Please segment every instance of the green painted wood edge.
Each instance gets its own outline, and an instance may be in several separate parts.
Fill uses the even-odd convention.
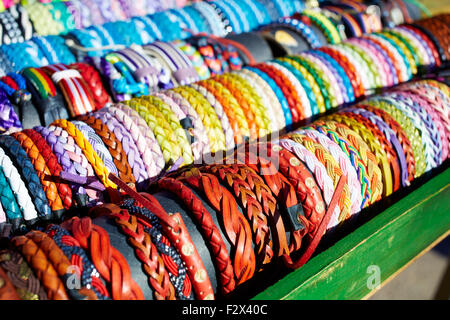
[[[369,266],[379,266],[381,282],[384,281],[410,261],[437,239],[450,230],[450,169],[447,169],[418,188],[357,229],[328,249],[315,256],[301,268],[292,272],[276,283],[257,295],[252,299],[259,300],[305,299],[360,299],[368,295],[371,291],[367,285],[369,277],[373,276],[372,269],[368,272]]]

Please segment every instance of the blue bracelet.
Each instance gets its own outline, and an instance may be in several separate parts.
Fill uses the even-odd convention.
[[[143,45],[148,44],[156,40],[156,38],[149,27],[145,21],[146,20],[140,19],[143,17],[134,17],[130,20],[130,24],[133,24],[133,28],[135,28],[138,35],[139,33],[141,40],[141,41]]]
[[[251,31],[253,23],[256,18],[253,14],[254,13],[244,12],[248,10],[247,9],[244,5],[240,4],[239,4],[234,0],[227,0],[226,3],[239,19],[240,24],[242,32],[247,32]],[[223,0],[218,0],[224,2],[226,2]]]
[[[211,1],[215,6],[219,8],[222,13],[226,18],[230,24],[232,28],[233,32],[238,33],[238,34],[243,32],[239,17],[238,16],[227,4],[222,1],[218,0],[214,0],[216,1]]]
[[[199,32],[208,33],[213,33],[213,29],[211,29],[208,22],[204,17],[195,7],[191,6],[187,6],[182,9],[180,9],[180,11],[185,12],[196,24],[196,26]]]
[[[307,94],[308,99],[310,103],[311,109],[312,114],[315,115],[320,113],[317,103],[316,97],[310,85],[310,84],[299,70],[298,70],[289,63],[284,61],[280,61],[276,59],[272,61],[283,66],[289,70],[300,82],[304,89]]]
[[[154,36],[155,40],[162,40],[163,36],[161,30],[157,25],[151,18],[150,16],[145,16],[143,17],[137,17],[137,19],[139,19],[143,21],[146,25],[146,29],[149,33],[150,34]]]
[[[197,2],[193,4],[193,8],[198,11],[200,15],[202,15],[209,25],[210,29],[212,30],[212,34],[220,37],[224,37],[227,35],[227,31],[225,29],[225,25],[219,15],[211,4],[207,2]]]
[[[193,31],[194,35],[195,34],[199,33],[198,25],[197,25],[192,16],[188,14],[186,10],[177,8],[175,9],[170,9],[169,11],[173,14],[177,16],[183,23],[184,24],[183,28],[186,28]]]
[[[272,78],[262,71],[256,68],[247,66],[243,68],[251,71],[261,77],[271,88],[276,95],[282,107],[284,115],[285,121],[287,127],[291,125],[292,125],[293,121],[291,111],[289,107],[289,105],[282,91],[281,90]]]
[[[44,66],[49,64],[49,63],[43,52],[42,52],[37,44],[30,40],[25,42],[6,45],[1,46],[2,53],[4,53],[11,63],[12,71],[20,71],[25,68],[30,67],[39,67]]]

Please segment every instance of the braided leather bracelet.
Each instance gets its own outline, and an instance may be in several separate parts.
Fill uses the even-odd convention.
[[[40,153],[38,149],[34,143],[25,133],[21,132],[16,132],[11,135],[19,142],[23,149],[27,154],[30,160],[34,167],[39,178],[48,201],[49,206],[53,212],[57,217],[61,217],[64,208],[55,183],[47,178],[52,175],[44,159]]]
[[[97,134],[102,140],[107,147],[113,159],[115,166],[118,170],[119,177],[126,183],[130,183],[134,185],[136,181],[132,173],[132,170],[128,162],[126,154],[122,147],[122,143],[118,140],[113,132],[109,130],[107,126],[99,119],[92,116],[83,116],[78,119],[84,122],[94,129]]]
[[[47,300],[48,298],[46,293],[40,282],[26,262],[21,254],[13,250],[2,250],[0,253],[0,267],[3,269],[13,285],[21,300]]]
[[[234,248],[234,270],[236,278],[238,284],[242,283],[249,279],[253,276],[255,269],[255,255],[252,249],[252,234],[251,229],[247,221],[244,217],[238,210],[236,201],[229,191],[220,185],[216,177],[210,174],[203,173],[197,170],[194,172],[185,171],[180,178],[182,182],[186,183],[195,188],[203,191],[208,201],[216,211],[216,212],[222,219],[225,229],[226,234]]]
[[[105,110],[116,118],[130,134],[135,143],[143,161],[149,176],[157,176],[165,166],[165,164],[162,152],[153,132],[148,126],[145,121],[137,112],[126,105],[122,104],[117,104],[101,110],[101,111]]]
[[[294,132],[286,137],[296,142],[301,144],[312,153],[316,156],[316,157],[325,167],[329,176],[332,179],[335,189],[340,179],[344,174],[342,170],[337,162],[329,151],[319,143],[318,143],[313,139],[305,135]],[[342,193],[338,204],[341,212],[338,218],[339,222],[342,222],[350,216],[351,212],[352,203],[350,199],[350,191],[347,183],[344,188],[344,192]]]
[[[21,175],[26,182],[27,187],[35,205],[39,218],[44,220],[48,220],[52,218],[52,214],[45,194],[42,185],[36,172],[32,164],[27,155],[20,145],[20,143],[11,136],[4,136],[0,136],[0,144],[4,151],[8,153],[9,157],[14,159],[14,161],[20,169]]]
[[[242,108],[239,103],[233,95],[225,86],[218,82],[210,79],[198,82],[197,84],[204,87],[215,96],[216,99],[221,103],[233,129],[235,144],[237,145],[250,138],[250,134],[249,125],[246,117]],[[253,135],[257,132],[252,131]]]
[[[36,131],[32,129],[27,129],[22,131],[32,140],[42,156],[50,172],[50,175],[54,177],[58,177],[61,171],[63,170],[61,166],[58,162],[56,155],[52,152],[51,148],[44,138]],[[60,197],[63,203],[65,209],[69,209],[72,205],[72,192],[69,186],[65,183],[56,180],[55,183]]]
[[[8,276],[5,272],[1,266],[0,268],[0,282],[2,283],[2,287],[0,289],[0,299],[3,300],[20,300],[20,298],[16,291],[14,286]]]
[[[216,175],[224,185],[226,185],[239,201],[240,204],[244,211],[253,231],[256,255],[256,268],[259,269],[262,265],[270,262],[273,256],[272,243],[270,236],[270,230],[268,224],[268,220],[262,209],[262,208],[255,195],[246,181],[241,178],[241,176],[226,170],[215,170],[214,166],[208,167],[200,169],[203,171],[211,173]]]
[[[111,284],[111,295],[114,300],[142,300],[143,296],[142,291],[131,277],[130,269],[125,259],[118,250],[111,246],[107,232],[102,228],[92,223],[91,219],[87,218],[80,219],[76,217],[64,222],[62,226],[71,232],[74,238],[78,240],[82,248],[89,251],[95,266],[105,281]]]
[[[173,108],[178,107],[181,111],[191,122],[193,127],[190,129],[194,139],[191,143],[192,152],[195,160],[200,159],[204,153],[205,154],[210,153],[210,149],[209,140],[203,124],[200,118],[195,110],[191,106],[187,100],[179,94],[171,91],[166,91],[162,93],[157,93],[156,96],[160,98],[173,107]]]
[[[18,236],[11,239],[11,246],[22,254],[27,262],[34,271],[36,275],[45,289],[49,299],[54,300],[68,300],[69,298],[65,290],[64,285],[61,280],[60,280],[56,271],[44,253],[34,241],[24,236]]]
[[[105,211],[114,218],[116,223],[124,234],[128,237],[128,241],[134,249],[137,257],[143,265],[144,272],[147,274],[150,285],[154,291],[154,294],[157,300],[175,300],[175,290],[169,279],[169,275],[166,269],[164,261],[151,239],[149,234],[145,232],[143,226],[134,215],[130,215],[127,210],[121,210],[118,206],[111,204],[107,204],[107,205],[96,207],[92,213],[100,213],[105,214]]]
[[[188,87],[180,87],[172,89],[172,90],[177,93],[181,94],[191,105],[195,110],[201,118],[207,132],[211,148],[211,152],[215,153],[223,150],[227,150],[225,143],[225,136],[221,127],[220,122],[213,108],[206,99],[198,92],[192,88]]]
[[[215,224],[209,212],[207,211],[202,202],[193,192],[180,181],[169,177],[165,177],[158,181],[158,187],[161,189],[166,190],[176,195],[189,209],[199,227],[211,253],[214,258],[215,264],[219,271],[218,274],[222,292],[226,294],[234,290],[235,284],[233,269],[229,254],[220,232],[218,228]]]
[[[127,160],[133,170],[133,174],[136,181],[139,184],[149,179],[149,177],[145,166],[141,158],[140,153],[134,141],[131,136],[130,132],[125,129],[122,124],[117,121],[110,113],[106,112],[95,112],[94,116],[102,121],[107,126],[110,131],[114,133],[117,139],[121,142],[125,152],[127,155]]]
[[[95,293],[91,289],[85,288],[76,289],[72,289],[67,285],[69,277],[73,274],[70,272],[71,266],[69,259],[65,255],[63,251],[59,248],[52,238],[45,233],[40,231],[33,230],[26,234],[25,236],[33,241],[42,251],[45,254],[59,276],[66,284],[67,290],[68,295],[73,299],[80,300],[92,299],[96,300],[97,298]]]
[[[1,205],[5,215],[3,222],[7,222],[11,225],[13,233],[18,230],[23,219],[23,215],[22,214],[15,198],[13,192],[5,175],[2,167],[0,165],[0,197]],[[5,236],[9,236],[9,234],[5,234]]]

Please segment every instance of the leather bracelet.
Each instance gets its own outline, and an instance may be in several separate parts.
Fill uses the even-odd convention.
[[[14,233],[22,227],[20,225],[23,220],[23,216],[10,185],[6,177],[2,167],[0,165],[0,199],[2,207],[5,213],[7,222],[11,224],[12,232]]]
[[[163,155],[160,147],[152,130],[148,126],[143,118],[134,110],[124,104],[117,104],[101,110],[106,110],[114,116],[131,135],[136,144],[137,148],[141,155],[141,157],[147,169],[149,176],[157,176],[165,166]]]
[[[46,228],[45,232],[63,252],[66,258],[70,261],[72,268],[71,272],[75,271],[74,275],[76,280],[79,281],[79,285],[81,286],[80,293],[93,300],[97,299],[102,300],[106,300],[110,299],[109,293],[100,277],[99,273],[91,261],[84,249],[82,249],[80,243],[64,228],[58,225],[51,224]],[[94,292],[95,296],[91,294]]]
[[[225,140],[225,136],[221,127],[220,122],[214,110],[207,100],[200,93],[189,87],[179,87],[171,90],[182,95],[191,105],[195,109],[197,113],[201,118],[206,130],[211,145],[210,145],[212,153],[218,152],[222,150],[226,150]]]
[[[177,144],[180,146],[182,153],[183,163],[187,165],[193,163],[193,156],[191,146],[185,131],[182,127],[180,121],[175,114],[165,102],[159,98],[155,96],[149,96],[141,98],[140,97],[140,101],[147,103],[157,108],[161,112],[172,129],[175,136],[177,140]]]
[[[49,299],[54,300],[68,300],[69,298],[65,290],[64,285],[61,280],[60,280],[56,271],[44,253],[34,241],[24,236],[18,236],[13,238],[12,238],[10,243],[13,248],[22,254],[27,262],[34,271],[36,275],[45,289]]]
[[[435,67],[440,67],[442,63],[440,55],[438,50],[435,44],[425,32],[417,27],[413,26],[414,25],[406,24],[408,25],[403,25],[399,27],[404,29],[412,31],[412,33],[419,37],[426,43],[432,54],[434,62]]]
[[[186,279],[190,279],[191,284],[195,292],[196,297],[202,300],[210,300],[215,298],[209,278],[202,261],[198,253],[196,248],[191,239],[179,213],[169,214],[169,219],[174,220],[179,229],[177,231],[165,224],[159,225],[160,220],[148,209],[144,207],[142,208],[138,205],[130,206],[135,200],[129,199],[124,201],[122,207],[126,208],[138,217],[143,224],[148,228],[157,229],[163,232],[165,237],[178,252],[186,268]],[[159,213],[168,215],[164,209],[154,197],[149,194],[144,193],[141,195],[152,204]]]
[[[370,186],[371,193],[370,194],[370,203],[373,204],[381,198],[383,191],[382,175],[375,156],[371,151],[366,143],[356,132],[345,125],[336,121],[328,120],[326,121],[321,120],[314,122],[314,126],[325,126],[350,142],[351,146],[357,150],[364,166],[364,171],[367,176]]]
[[[214,257],[215,265],[218,269],[218,274],[222,292],[226,294],[232,292],[235,287],[235,283],[232,263],[226,246],[219,230],[215,224],[209,212],[207,211],[202,202],[194,193],[179,180],[168,177],[165,177],[158,181],[158,186],[160,189],[168,191],[174,194],[188,207],[198,226],[213,257]]]
[[[216,99],[214,95],[205,88],[196,84],[191,84],[190,86],[204,97],[214,109],[218,118],[220,121],[223,132],[225,136],[225,142],[228,149],[234,149],[235,145],[234,140],[234,133],[231,127],[230,123],[221,103]]]
[[[114,300],[122,300],[126,299],[135,300],[142,300],[143,296],[142,291],[131,277],[130,269],[125,259],[118,250],[111,246],[108,235],[104,229],[96,225],[88,218],[84,218],[80,219],[75,217],[70,220],[65,221],[62,226],[72,232],[74,238],[78,240],[82,248],[89,250],[94,264],[103,278],[111,285],[111,295]]]
[[[67,286],[68,279],[72,274],[70,271],[72,267],[70,262],[61,249],[57,245],[50,236],[43,232],[33,230],[26,234],[25,236],[34,242],[42,251],[46,256],[49,261],[53,266],[56,272],[59,276],[66,284],[66,291],[70,298],[78,300],[91,300],[92,298],[96,300],[96,296],[94,292],[88,288],[72,289]]]
[[[146,168],[141,158],[140,151],[136,145],[129,131],[118,121],[111,114],[107,112],[101,112],[103,109],[101,111],[94,113],[94,117],[101,120],[116,137],[121,143],[127,156],[127,160],[131,168],[132,168],[134,177],[138,185],[136,186],[138,189],[142,186],[139,184],[145,183],[149,178]]]
[[[254,72],[249,69],[243,69],[237,72],[242,76],[246,78],[250,84],[252,84],[258,95],[262,98],[265,103],[268,113],[269,119],[275,119],[272,122],[275,131],[279,131],[283,130],[286,126],[286,120],[285,120],[283,108],[276,95],[273,89],[261,76]]]
[[[22,255],[16,251],[12,250],[2,250],[0,253],[0,267],[4,270],[14,287],[21,300],[47,300],[48,298],[44,288],[24,259]]]
[[[20,144],[23,149],[27,154],[29,159],[33,165],[37,175],[39,178],[48,201],[48,205],[49,205],[53,213],[56,217],[60,218],[64,211],[64,207],[58,192],[56,184],[52,181],[47,178],[51,175],[50,171],[43,157],[34,143],[25,133],[21,132],[17,132],[12,135]]]
[[[80,74],[87,84],[92,94],[93,100],[95,104],[95,109],[97,110],[105,106],[106,104],[111,102],[111,99],[104,86],[103,85],[102,80],[99,74],[95,68],[90,65],[86,63],[74,63],[76,64],[69,65],[69,67],[75,69],[80,72]]]
[[[390,166],[391,173],[392,177],[392,192],[397,191],[400,186],[401,180],[401,175],[399,159],[395,150],[392,140],[385,137],[383,130],[382,132],[383,127],[381,123],[375,125],[368,119],[364,115],[356,114],[353,112],[347,112],[347,110],[338,113],[350,117],[354,119],[362,124],[371,131],[375,138],[382,148],[386,155],[387,160]],[[389,189],[386,186],[385,189]]]
[[[184,172],[182,177],[180,177],[181,181],[188,184],[196,189],[203,191],[209,203],[216,211],[223,221],[226,235],[234,248],[233,263],[236,280],[239,285],[249,279],[253,276],[255,269],[255,255],[252,249],[252,237],[251,229],[247,221],[244,217],[238,210],[236,201],[229,191],[220,185],[216,177],[212,175],[197,171],[193,172]]]
[[[316,156],[316,157],[325,167],[329,176],[332,180],[335,188],[336,188],[340,178],[344,174],[342,170],[337,162],[329,151],[319,143],[318,143],[313,139],[305,135],[295,132],[286,137],[292,140],[303,145],[307,149]],[[348,218],[352,212],[352,203],[350,199],[350,191],[347,183],[344,188],[344,192],[342,193],[338,204],[341,212],[338,218],[338,221],[341,222]]]
[[[215,175],[222,184],[227,186],[230,192],[234,193],[235,198],[239,199],[239,203],[243,210],[250,224],[254,237],[256,262],[255,263],[257,271],[265,264],[269,263],[273,256],[271,236],[267,218],[264,213],[261,206],[257,200],[256,196],[252,191],[248,183],[239,176],[229,171],[221,169],[215,170],[215,166],[209,166],[201,169],[201,170]]]
[[[0,280],[2,284],[2,286],[0,289],[0,299],[3,300],[20,300],[20,298],[16,291],[14,286],[2,267],[0,267]]]
[[[332,115],[325,118],[326,119],[335,120],[342,123],[346,125],[351,129],[355,131],[365,142],[369,147],[372,152],[375,156],[378,164],[382,170],[383,184],[383,194],[386,196],[391,194],[393,189],[393,182],[392,175],[390,167],[386,153],[383,148],[379,145],[374,136],[372,132],[367,128],[354,119],[347,117],[343,115]]]
[[[209,80],[201,81],[196,84],[204,87],[214,95],[216,99],[220,102],[223,107],[232,126],[233,131],[234,135],[235,144],[237,145],[250,138],[250,134],[249,125],[246,117],[243,110],[238,102],[234,96],[225,86],[218,82],[211,79]]]
[[[26,182],[29,191],[37,210],[39,219],[48,220],[52,218],[52,213],[41,183],[35,170],[25,151],[21,147],[19,142],[10,136],[0,136],[0,145],[9,156],[9,157],[14,159],[14,161],[20,169],[21,175]]]
[[[118,140],[113,132],[109,130],[107,126],[103,124],[101,120],[96,118],[92,116],[83,116],[78,119],[84,122],[94,129],[97,134],[102,140],[107,147],[113,159],[115,165],[118,170],[119,177],[126,183],[130,183],[134,185],[136,181],[132,173],[131,165],[128,163],[127,156],[125,152],[122,147],[122,143]]]
[[[103,162],[97,154],[93,149],[91,144],[85,138],[82,134],[72,123],[65,120],[56,120],[52,125],[58,126],[67,131],[69,135],[73,137],[78,146],[82,149],[83,153],[91,164],[94,170],[105,187],[115,189],[116,185],[108,179],[108,170],[105,166]]]
[[[193,154],[195,160],[201,159],[202,155],[210,153],[210,149],[209,140],[204,126],[197,112],[193,109],[189,103],[184,97],[177,93],[170,91],[165,91],[165,92],[156,94],[156,96],[160,98],[170,105],[176,105],[181,111],[190,121],[192,124],[192,129],[188,129],[193,136],[193,141],[191,142],[191,146]]]
[[[123,102],[137,111],[154,133],[157,140],[161,148],[165,161],[170,165],[176,162],[182,153],[181,148],[177,144],[176,138],[172,129],[162,113],[155,107],[147,103],[145,104],[138,100],[130,100],[130,101]]]
[[[145,232],[143,226],[134,215],[130,215],[127,210],[121,210],[117,205],[110,204],[94,208],[96,212],[106,213],[112,217],[122,232],[128,237],[128,241],[133,248],[137,257],[142,263],[144,271],[148,277],[149,283],[153,290],[156,300],[175,300],[175,290],[169,279],[169,274],[165,266],[164,260],[158,252],[156,247],[153,243],[149,234]]]

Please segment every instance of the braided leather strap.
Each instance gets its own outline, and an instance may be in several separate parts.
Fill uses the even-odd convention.
[[[210,144],[211,152],[215,153],[216,152],[223,151],[227,150],[225,138],[221,124],[218,117],[213,108],[206,99],[198,92],[190,87],[184,86],[182,87],[174,88],[173,91],[183,96],[195,110],[202,120],[204,126],[208,136]]]
[[[64,209],[62,202],[57,189],[56,184],[52,181],[47,178],[51,176],[50,170],[47,165],[45,160],[40,153],[39,150],[34,143],[25,133],[21,132],[17,132],[12,134],[20,144],[27,154],[30,160],[34,167],[39,178],[48,201],[48,203],[53,212],[56,212]]]
[[[386,152],[383,148],[378,142],[371,131],[360,123],[352,118],[342,115],[338,114],[334,115],[335,114],[328,116],[324,119],[334,120],[346,125],[351,129],[355,131],[364,141],[367,144],[374,155],[381,170],[382,170],[383,184],[383,193],[386,197],[392,193],[393,183],[392,174]]]
[[[385,111],[371,106],[363,105],[359,105],[357,106],[365,109],[379,117],[389,126],[395,134],[399,143],[404,154],[405,159],[407,167],[407,179],[410,183],[414,178],[415,170],[415,164],[414,153],[410,142],[408,137],[404,131],[402,127],[396,120]]]
[[[20,252],[33,270],[43,286],[47,293],[48,298],[52,300],[68,300],[69,298],[65,290],[64,286],[52,264],[48,260],[45,254],[34,241],[24,236],[18,236],[11,239],[11,245]]]
[[[301,144],[294,141],[290,139],[281,139],[281,140],[274,142],[280,146],[293,154],[308,167],[309,171],[313,173],[317,184],[322,191],[324,201],[327,207],[326,210],[330,204],[334,194],[335,190],[333,182],[327,173],[325,166],[316,158],[314,154],[307,149]],[[341,212],[339,206],[336,206],[333,212],[333,214],[328,226],[327,225],[327,229],[330,229],[334,227],[339,224],[338,218]],[[319,212],[321,209],[319,206]]]
[[[241,206],[245,212],[246,216],[249,221],[254,237],[256,261],[256,268],[259,269],[262,265],[270,262],[273,256],[272,242],[270,238],[270,230],[268,224],[268,218],[264,213],[260,204],[257,200],[256,196],[251,189],[249,185],[240,175],[224,169],[224,167],[216,169],[215,166],[208,166],[201,169],[202,171],[211,173],[220,179],[221,183],[227,186],[234,195],[239,201]]]
[[[139,150],[136,145],[129,132],[108,112],[100,112],[93,113],[93,116],[99,119],[107,126],[110,131],[114,133],[116,137],[122,144],[122,146],[127,156],[127,160],[133,170],[133,174],[135,179],[138,184],[141,183],[149,178],[144,164],[140,156]]]
[[[152,130],[148,126],[144,119],[134,110],[125,104],[117,104],[107,109],[115,116],[131,134],[131,135],[135,141],[145,165],[152,167],[151,163],[154,163],[155,167],[155,172],[152,171],[150,176],[156,176],[163,170],[165,163],[161,149]],[[123,112],[116,111],[118,109]]]
[[[158,185],[159,189],[166,190],[174,194],[189,208],[190,212],[196,220],[196,222],[214,259],[217,269],[222,292],[226,294],[232,292],[235,287],[235,283],[232,263],[226,246],[219,230],[212,219],[211,215],[204,206],[202,201],[187,187],[180,181],[169,177],[165,177],[158,181]]]
[[[0,266],[5,272],[22,300],[47,300],[48,298],[43,286],[42,285],[22,256],[19,252],[12,250],[2,250],[0,253]]]
[[[235,145],[234,138],[234,134],[227,116],[220,102],[216,99],[214,95],[205,88],[196,84],[189,85],[195,90],[202,94],[208,101],[209,103],[214,109],[218,118],[219,118],[223,132],[225,136],[225,142],[228,149],[234,149]]]
[[[379,166],[377,156],[370,150],[372,150],[363,138],[353,129],[344,124],[341,121],[330,118],[325,121],[319,121],[314,124],[321,125],[325,125],[345,138],[351,143],[354,148],[358,150],[365,167],[370,183],[370,188],[372,191],[372,196],[371,203],[372,203],[380,199],[383,193],[384,187],[383,181],[384,177]],[[374,147],[379,150],[379,146]]]
[[[29,223],[34,223],[37,219],[38,213],[27,188],[19,173],[9,157],[5,153],[1,147],[0,149],[0,164],[12,190],[22,213],[24,220]]]
[[[14,286],[8,276],[5,272],[1,266],[0,269],[0,282],[2,283],[2,287],[0,289],[0,300],[20,300],[20,298],[16,291]]]
[[[11,136],[6,136],[0,136],[0,146],[5,150],[18,166],[21,172],[21,175],[24,179],[34,203],[40,219],[48,220],[52,218],[52,214],[45,194],[37,173],[27,155],[20,145],[20,143]]]
[[[424,150],[425,146],[420,142],[422,142],[421,135],[418,129],[415,127],[410,118],[400,110],[392,104],[385,101],[367,100],[361,103],[364,105],[368,105],[373,107],[384,111],[390,115],[401,127],[406,134],[412,146],[415,163],[415,176],[416,178],[420,176],[425,172],[426,168],[425,152]]]
[[[383,141],[383,136],[379,139],[383,144],[387,142],[386,146],[386,150],[394,177],[394,191],[398,190],[400,183],[404,186],[409,185],[408,178],[407,165],[404,152],[393,130],[385,123],[383,119],[368,111],[363,109],[351,108],[345,110],[360,115],[371,122],[367,125],[376,135],[383,134],[386,142]],[[364,122],[363,118],[361,121]]]
[[[348,186],[350,191],[350,198],[352,205],[351,215],[360,211],[361,206],[362,202],[362,196],[360,192],[362,187],[360,183],[357,178],[356,170],[351,164],[350,160],[344,152],[334,141],[324,134],[312,129],[307,129],[303,130],[295,131],[301,134],[304,134],[313,139],[327,149],[338,164],[343,173],[347,178]]]
[[[8,181],[4,173],[2,166],[0,164],[0,199],[2,207],[6,215],[7,222],[11,224],[14,233],[18,229],[23,219],[23,216],[21,212],[18,204],[14,196],[14,194]]]
[[[36,131],[32,129],[27,129],[22,131],[32,140],[39,151],[45,162],[50,172],[50,175],[54,177],[58,177],[61,171],[63,170],[61,166],[58,162],[56,155],[52,152],[51,148],[43,137]],[[63,203],[65,209],[69,209],[72,204],[72,192],[69,186],[65,183],[56,180],[55,183],[60,197]]]
[[[108,170],[101,159],[98,155],[94,150],[91,144],[87,141],[83,135],[75,126],[75,125],[68,121],[63,119],[53,121],[52,125],[57,126],[65,130],[74,139],[76,143],[81,149],[88,160],[92,166],[97,175],[106,188],[111,188],[116,189],[116,185],[108,178]]]
[[[148,104],[144,105],[138,100],[133,99],[129,101],[124,102],[132,108],[136,110],[139,114],[146,122],[153,132],[161,148],[166,163],[171,164],[176,162],[182,153],[181,148],[177,145],[176,137],[172,129],[162,113],[158,111],[155,107]]]
[[[337,161],[333,157],[330,152],[326,149],[319,143],[305,135],[303,135],[295,132],[286,136],[292,140],[305,146],[305,148],[315,155],[318,160],[326,167],[327,173],[332,180],[335,188],[340,178],[344,174]],[[350,199],[350,191],[347,183],[339,200],[338,204],[341,211],[339,218],[339,222],[343,221],[349,217],[351,212],[352,203]]]
[[[110,97],[104,87],[100,76],[96,69],[92,66],[86,63],[76,63],[69,65],[69,67],[78,70],[82,77],[86,82],[92,94],[93,100],[96,110],[103,108],[106,104],[112,102]]]
[[[185,131],[181,125],[180,121],[175,114],[171,109],[169,105],[159,98],[155,96],[147,96],[140,98],[140,100],[151,105],[155,107],[162,113],[172,129],[176,137],[177,143],[181,149],[184,162],[184,164],[191,164],[193,161],[193,156],[191,146]]]
[[[228,89],[220,83],[216,81],[212,80],[205,80],[197,83],[199,85],[204,87],[215,96],[215,97],[221,104],[229,120],[233,130],[235,143],[239,144],[251,137],[250,134],[249,125],[243,110],[236,99]]]
[[[212,175],[198,171],[193,172],[185,171],[180,179],[195,188],[203,191],[209,203],[216,211],[222,219],[227,236],[234,247],[234,271],[238,285],[249,279],[253,276],[255,269],[255,255],[252,249],[252,234],[251,229],[247,221],[239,211],[235,200],[229,191],[220,185],[216,177]]]
[[[26,234],[25,236],[33,241],[42,251],[46,256],[49,261],[53,266],[62,281],[67,281],[72,274],[70,271],[72,266],[69,260],[51,237],[45,233],[40,231],[33,230]],[[93,297],[94,300],[97,300],[96,295],[93,291],[87,288],[80,288],[80,290],[67,288],[67,292],[71,298],[79,300],[83,299],[84,300],[91,299],[88,297]]]
[[[116,223],[124,234],[128,236],[128,241],[133,248],[137,257],[142,263],[144,272],[148,275],[149,284],[153,290],[155,298],[158,300],[175,300],[175,290],[169,278],[169,275],[166,269],[164,261],[153,243],[149,234],[144,231],[143,226],[134,215],[130,215],[127,210],[122,210],[117,206],[112,204],[108,204],[94,209],[97,212],[107,211],[114,219]]]
[[[273,90],[267,82],[257,74],[248,69],[244,69],[237,71],[233,71],[246,79],[253,87],[257,92],[257,93],[262,99],[268,113],[268,117],[272,120],[273,129],[279,131],[283,130],[286,126],[286,121],[284,115],[283,109],[281,104]]]
[[[108,234],[104,229],[92,223],[91,218],[84,218],[80,219],[76,217],[63,223],[62,226],[73,233],[74,238],[78,240],[82,248],[89,251],[94,264],[104,280],[110,284],[112,297],[115,300],[143,300],[144,298],[142,291],[136,283],[131,277],[131,273],[126,260],[118,250],[111,246]]]
[[[155,95],[163,100],[170,105],[175,104],[191,121],[193,126],[192,133],[194,140],[191,144],[192,151],[195,159],[196,160],[201,158],[203,154],[207,154],[211,152],[210,148],[209,139],[202,121],[197,113],[191,106],[187,100],[179,94],[171,91],[164,91],[163,93],[159,93],[155,94]]]
[[[84,122],[90,126],[102,140],[108,149],[110,154],[112,157],[116,168],[117,168],[119,176],[124,182],[128,183],[135,184],[135,179],[132,173],[132,170],[128,162],[126,154],[122,147],[122,143],[118,140],[113,132],[108,129],[107,125],[103,124],[101,120],[96,118],[92,116],[82,116],[77,119]]]

